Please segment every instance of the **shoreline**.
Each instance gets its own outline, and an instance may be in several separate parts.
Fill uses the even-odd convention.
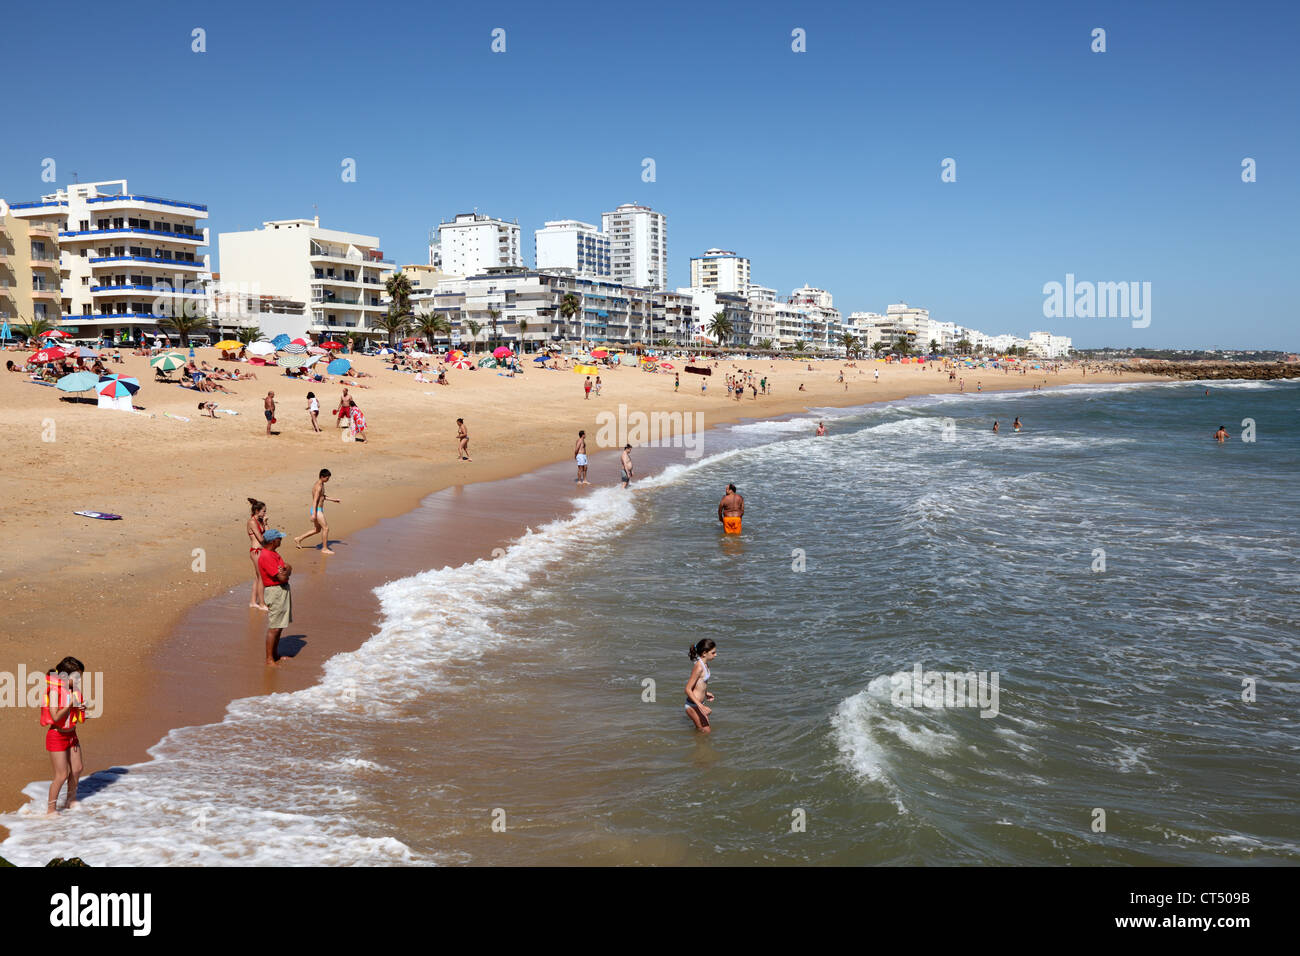
[[[89,728],[86,775],[148,759],[148,750],[172,729],[219,720],[232,699],[297,689],[315,683],[326,660],[340,651],[356,649],[373,635],[378,608],[371,590],[390,569],[389,579],[482,558],[536,524],[570,511],[576,485],[556,485],[552,477],[540,495],[495,506],[498,524],[485,529],[483,513],[440,541],[434,553],[402,553],[398,564],[380,568],[349,568],[346,556],[328,559],[336,568],[327,574],[324,557],[314,551],[287,551],[290,562],[296,564],[295,593],[302,623],[314,632],[319,629],[306,610],[315,589],[344,592],[342,601],[353,611],[328,634],[311,634],[302,659],[268,672],[259,654],[264,618],[241,608],[246,624],[225,631],[194,623],[207,609],[239,613],[248,586],[246,558],[228,545],[203,575],[201,588],[174,586],[161,595],[155,590],[144,621],[132,613],[147,585],[140,584],[116,616],[136,619],[129,660],[113,659],[104,722]],[[454,498],[467,490],[505,481],[522,481],[554,467],[572,468],[563,426],[581,427],[581,420],[555,423],[540,455],[537,447],[476,468],[467,482],[466,466],[444,464],[422,480],[416,473],[429,470],[421,458],[407,457],[383,476],[397,483],[369,490],[359,510],[332,514],[331,540],[381,533],[389,522],[409,523],[431,509],[456,527]],[[925,395],[957,394],[945,379],[916,367],[902,370],[910,381],[840,390],[822,387],[760,402],[709,400],[707,429],[747,420],[773,420],[808,413],[810,409],[855,407]],[[9,728],[24,732],[0,736],[0,747],[10,772],[0,799],[0,812],[11,812],[27,802],[20,790],[32,781],[48,778],[48,757],[33,745],[35,734],[11,712]],[[1031,376],[991,377],[986,391],[1022,391],[1040,382]],[[601,483],[618,455],[612,449],[592,454],[593,487]],[[1089,384],[1150,383],[1152,375],[1131,373],[1098,375]],[[51,613],[44,626],[78,634],[74,613]],[[22,595],[10,596],[9,620],[23,620],[15,602],[38,600],[33,581]],[[791,372],[826,379],[840,370],[842,363],[820,363],[829,366],[808,374],[792,367],[779,369],[786,380]],[[1078,374],[1041,374],[1050,383],[1079,384]],[[586,416],[618,405],[607,395],[598,408],[585,408]],[[693,396],[680,394],[671,407],[686,411]],[[207,533],[233,537],[229,519],[224,530],[210,529]],[[91,670],[97,670],[95,653],[82,652]],[[195,689],[180,696],[168,689],[179,685]],[[332,486],[346,502],[358,495]],[[638,450],[639,465],[655,449]],[[299,633],[296,622],[285,637]],[[338,588],[341,578],[355,586]],[[298,533],[291,520],[285,532]],[[157,656],[169,663],[159,668]],[[29,671],[39,664],[28,659]]]

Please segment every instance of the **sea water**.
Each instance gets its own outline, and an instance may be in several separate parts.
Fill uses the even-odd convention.
[[[222,723],[171,731],[147,763],[83,782],[83,809],[49,824],[29,809],[0,819],[12,831],[0,854],[24,864],[71,852],[94,864],[1230,864],[1300,862],[1297,596],[1300,517],[1300,383],[1238,382],[1113,385],[927,398],[710,430],[701,459],[672,465],[633,488],[599,487],[577,499],[572,515],[526,534],[495,559],[415,574],[379,588],[383,620],[360,649],[328,660],[321,682],[305,691],[234,701]],[[689,644],[714,639],[712,734],[697,734],[683,710]],[[747,499],[743,535],[722,537],[715,510],[728,481]],[[975,675],[984,695],[926,697],[910,691],[948,675]],[[1210,436],[1223,423],[1233,437],[1221,446]],[[26,789],[41,810],[45,783]]]

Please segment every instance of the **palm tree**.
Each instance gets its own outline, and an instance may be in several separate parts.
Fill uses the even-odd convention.
[[[853,357],[859,349],[859,341],[856,336],[851,333],[843,332],[840,338],[840,344],[844,347],[847,357]]]
[[[34,317],[30,321],[16,325],[15,330],[21,332],[29,343],[34,342],[39,342],[39,338],[42,334],[55,328],[55,324],[45,318]]]
[[[257,326],[247,326],[239,329],[236,336],[237,340],[245,344],[249,344],[262,338],[262,330]]]
[[[708,333],[715,338],[719,346],[732,337],[734,329],[732,323],[727,317],[725,311],[719,311],[713,315],[712,319],[707,328]]]
[[[909,355],[912,349],[912,346],[906,334],[900,336],[894,344],[894,351],[901,355]]]
[[[206,315],[189,315],[183,310],[178,310],[176,314],[162,316],[158,318],[159,327],[176,331],[181,348],[189,346],[189,335],[199,330],[207,327],[210,323],[210,318]]]
[[[929,344],[929,348],[930,354],[936,355],[940,354],[941,348],[940,343],[936,340],[932,339]]]
[[[769,351],[773,350],[774,344],[772,339],[768,338],[761,338],[757,344],[758,348],[765,351]]]
[[[405,332],[409,327],[411,317],[407,314],[397,314],[393,310],[391,305],[389,312],[376,317],[373,321],[377,327],[387,333],[389,346],[393,345],[396,336]]]
[[[566,322],[571,320],[576,316],[581,317],[583,311],[580,299],[572,293],[565,293],[558,308],[558,313]],[[580,333],[581,341],[585,347],[585,322],[584,320]]]
[[[960,354],[968,354],[972,347],[972,343],[967,338],[961,338],[955,345],[955,349]]]
[[[519,329],[520,337],[519,350],[521,353],[524,351],[525,339],[529,324],[526,319],[521,318],[516,322]]]
[[[482,327],[480,323],[472,319],[465,319],[461,324],[470,331],[473,344],[472,352],[477,350],[477,336]]]
[[[415,318],[413,328],[415,332],[424,337],[431,352],[433,349],[433,340],[442,330],[442,326],[446,320],[441,316],[435,313],[420,313]]]
[[[401,271],[397,271],[385,280],[385,289],[391,301],[389,313],[403,316],[411,314],[410,299],[412,288],[409,277]]]
[[[888,348],[888,343],[882,340],[873,343],[871,347],[879,358],[880,353],[884,351]]]
[[[489,309],[488,311],[489,321],[492,328],[492,342],[499,342],[498,329],[498,323],[502,314],[499,310]]]
[[[800,353],[806,351],[807,344],[805,340],[801,339],[797,339],[793,346],[794,351]]]

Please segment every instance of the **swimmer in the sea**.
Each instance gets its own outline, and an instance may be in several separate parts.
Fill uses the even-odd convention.
[[[688,655],[693,664],[691,674],[685,688],[686,698],[685,710],[697,729],[705,734],[711,731],[709,718],[712,709],[705,705],[705,701],[715,701],[715,696],[707,691],[707,685],[712,676],[708,664],[717,657],[716,642],[708,638],[704,638],[689,648]]]

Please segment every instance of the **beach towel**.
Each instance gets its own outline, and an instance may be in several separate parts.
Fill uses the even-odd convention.
[[[110,513],[103,513],[95,511],[75,511],[74,514],[87,517],[105,520],[121,520],[122,516]]]

